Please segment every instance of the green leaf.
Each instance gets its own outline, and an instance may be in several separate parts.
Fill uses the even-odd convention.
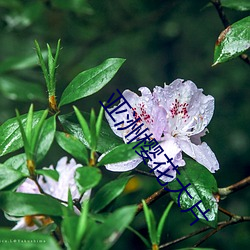
[[[88,201],[84,201],[81,215],[79,216],[75,216],[65,217],[65,218],[62,223],[62,232],[65,244],[66,244],[68,250],[69,249],[75,250],[79,249],[82,241],[82,239],[86,231],[87,226],[88,210]]]
[[[0,164],[0,190],[1,190],[10,185],[20,180],[20,181],[26,177],[27,176],[21,173],[21,172],[11,168],[8,166]]]
[[[193,160],[189,159],[185,159],[186,163],[185,167],[179,168],[180,173],[181,174],[177,176],[182,184],[185,185],[191,184],[187,189],[193,198],[190,198],[184,190],[180,197],[180,201],[181,209],[184,210],[188,209],[194,205],[201,200],[202,201],[199,205],[202,211],[209,209],[211,210],[205,214],[208,219],[208,221],[205,219],[196,207],[193,210],[198,217],[200,221],[204,223],[213,227],[216,227],[217,225],[218,205],[213,195],[213,194],[218,192],[217,182],[212,174],[203,166]],[[181,188],[181,187],[177,180],[175,180],[167,185],[170,190],[177,190]],[[179,192],[171,192],[170,194],[174,201],[178,204],[178,198]],[[188,213],[194,218],[196,219],[190,211]]]
[[[250,16],[247,17],[227,27],[219,36],[215,46],[214,57],[214,62],[213,66],[219,63],[225,62],[240,55],[250,47]]]
[[[33,53],[30,55],[10,58],[0,63],[0,73],[2,73],[13,70],[21,70],[29,68],[36,66],[38,66],[37,61],[37,56]],[[46,56],[46,52],[44,51],[40,53],[45,57]]]
[[[40,170],[36,170],[36,172],[37,174],[49,177],[54,180],[57,181],[58,181],[59,177],[59,173],[55,170],[49,169],[38,169]]]
[[[90,127],[91,143],[91,149],[95,151],[96,149],[97,138],[96,137],[96,117],[94,109],[91,109],[90,118],[90,124],[89,128]]]
[[[83,248],[84,250],[95,249],[100,249],[105,250],[111,248],[123,232],[128,225],[130,224],[133,219],[134,218],[137,207],[135,206],[126,206],[117,210],[108,216],[108,217],[103,224],[93,227],[93,228],[90,232],[86,240],[86,243]]]
[[[23,143],[20,131],[18,122],[16,117],[8,120],[0,126],[0,156],[2,156],[6,154],[14,151],[22,147]],[[43,113],[43,111],[37,111],[39,112],[34,112],[33,119],[33,127],[37,124]],[[20,116],[23,125],[24,124],[25,124],[27,118],[27,114],[25,114]]]
[[[157,232],[157,242],[158,246],[160,244],[160,240],[161,238],[162,232],[166,218],[167,218],[170,210],[173,204],[173,201],[171,201],[166,208],[162,216],[158,225]]]
[[[0,79],[0,93],[10,100],[21,101],[26,101],[24,102],[31,101],[38,101],[42,102],[46,100],[43,89],[40,85],[33,83],[14,78],[14,77],[1,76]]]
[[[246,11],[250,10],[250,1],[248,0],[236,0],[238,1],[232,0],[221,0],[221,3],[223,7],[225,7],[233,9],[240,11]]]
[[[67,133],[61,132],[56,132],[56,139],[61,148],[63,149],[70,154],[76,159],[83,164],[86,164],[86,166],[89,162],[88,157],[88,153],[85,145],[75,137]]]
[[[62,106],[93,94],[95,93],[105,86],[114,76],[125,60],[120,58],[112,58],[106,60],[98,66],[82,72],[75,77],[69,84],[63,92],[59,106]]]
[[[74,109],[78,120],[81,126],[82,131],[84,135],[84,137],[85,137],[89,147],[91,146],[91,135],[90,130],[88,124],[86,120],[79,110],[78,109],[77,107],[73,106]]]
[[[135,153],[135,149],[132,148],[139,142],[132,142],[134,143],[120,145],[114,148],[103,157],[97,165],[97,166],[101,166],[107,164],[116,163],[125,161],[135,159],[139,157],[138,154]]]
[[[46,120],[45,121],[42,128],[41,134],[39,138],[38,146],[37,151],[37,161],[39,162],[45,157],[51,146],[53,142],[55,134],[56,128],[56,117],[54,116]]]
[[[1,192],[0,195],[0,208],[7,213],[12,216],[38,215],[41,214],[53,216],[62,216],[63,214],[63,210],[67,208],[66,207],[56,200],[48,196],[36,194],[31,194],[11,192]]]
[[[101,107],[96,123],[96,137],[98,141],[101,129],[103,117],[104,112],[104,108],[102,107]]]
[[[25,250],[35,249],[38,250],[59,250],[61,249],[58,245],[54,239],[54,238],[49,235],[44,234],[35,232],[19,231],[11,231],[6,229],[0,228],[1,241],[0,245],[0,249],[5,250],[3,249],[20,250],[20,249]]]
[[[76,183],[79,191],[82,194],[89,189],[95,187],[100,181],[102,177],[102,175],[100,169],[93,167],[80,167],[82,168],[77,168],[75,176]]]
[[[68,217],[65,217],[62,223],[62,231],[64,242],[67,248],[67,249],[72,250],[77,250],[77,244],[76,239],[77,227],[79,219],[78,216],[72,216]]]
[[[108,205],[109,204],[122,193],[128,181],[132,176],[127,176],[129,177],[125,177],[117,179],[106,184],[101,188],[98,191],[94,197],[91,204],[92,209],[94,212],[98,212]]]
[[[152,245],[157,244],[157,238],[156,227],[156,223],[154,215],[151,209],[149,209],[145,201],[143,200],[142,199],[143,208],[146,221],[148,229],[148,231]]]
[[[77,249],[78,249],[81,244],[82,239],[86,232],[87,226],[88,217],[89,207],[89,201],[87,200],[85,200],[82,207],[82,212],[79,219],[77,229],[76,235]]]
[[[10,168],[17,170],[27,176],[29,175],[29,172],[27,168],[26,161],[27,159],[25,153],[17,155],[16,155],[10,158],[4,162],[4,165],[8,166]]]
[[[101,126],[100,135],[97,144],[97,152],[103,153],[108,151],[117,146],[120,145],[124,144],[124,143],[121,138],[120,138],[114,134],[107,122],[103,121]],[[74,113],[70,113],[72,114],[63,115],[59,116],[59,119],[63,126],[69,133],[73,135],[81,141],[86,147],[90,148],[90,147],[83,133],[81,128],[78,123],[77,119],[75,118]],[[89,114],[85,113],[84,114],[85,117],[89,118]]]

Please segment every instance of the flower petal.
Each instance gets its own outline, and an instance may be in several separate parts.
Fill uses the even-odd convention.
[[[174,136],[179,135],[189,136],[197,134],[204,130],[210,121],[212,117],[214,110],[214,98],[209,95],[204,95],[202,89],[198,89],[195,84],[191,81],[185,81],[181,79],[177,79],[169,85],[164,86],[164,88],[159,87],[155,87],[153,94],[158,103],[165,108],[168,114],[168,120],[170,124],[170,131],[166,131]]]
[[[204,141],[202,144],[198,145],[193,144],[190,140],[186,139],[187,140],[179,140],[179,144],[181,148],[183,151],[184,152],[195,160],[199,163],[207,168],[211,173],[215,173],[215,171],[219,169],[219,164],[217,160],[215,155],[207,144]]]
[[[113,171],[116,172],[120,172],[129,171],[135,168],[143,161],[142,158],[138,157],[139,158],[135,158],[135,159],[122,162],[110,164],[106,164],[105,166],[107,170]]]
[[[167,164],[166,165],[162,165],[154,171],[154,172],[157,177],[161,174],[156,170],[158,170],[162,172],[166,171],[167,169],[171,169],[165,174],[173,176],[172,178],[163,175],[163,176],[159,178],[165,182],[170,182],[174,180],[176,176],[176,170],[173,170],[173,167],[170,162],[168,164],[167,162],[167,158],[163,155],[165,154],[171,159],[172,157],[172,162],[176,167],[177,165],[180,167],[185,165],[185,161],[182,159],[182,155],[181,150],[177,143],[175,139],[169,136],[169,138],[161,143],[160,144],[164,150],[164,153],[162,153],[153,160],[148,162],[148,167],[153,168],[157,166],[155,163],[163,162]]]
[[[28,178],[17,188],[16,192],[25,193],[36,194],[40,194],[40,192],[35,182],[32,180]]]
[[[166,120],[166,112],[164,108],[159,106],[155,101],[149,89],[145,87],[139,89],[143,95],[139,96],[130,90],[126,90],[122,93],[126,99],[131,106],[132,110],[128,108],[126,113],[112,114],[116,121],[114,122],[106,112],[105,115],[114,133],[118,136],[123,138],[126,143],[125,135],[132,131],[132,126],[126,129],[122,130],[118,130],[118,128],[127,126],[135,120],[140,117],[142,121],[138,121],[137,124],[139,125],[143,123],[146,129],[147,127],[152,134],[153,132],[153,137],[159,140],[164,130],[167,123]],[[124,124],[117,125],[117,123],[121,123],[123,120]],[[108,110],[113,110],[116,106]]]

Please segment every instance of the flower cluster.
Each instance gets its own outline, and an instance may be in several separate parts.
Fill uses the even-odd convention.
[[[204,95],[202,89],[198,89],[192,81],[185,81],[181,79],[177,79],[169,85],[162,87],[156,86],[152,93],[148,88],[144,87],[140,88],[141,97],[129,90],[125,90],[122,95],[127,101],[131,105],[132,109],[128,110],[130,116],[139,117],[141,118],[139,122],[143,123],[153,135],[167,154],[172,158],[175,165],[184,166],[185,162],[182,157],[182,151],[188,155],[213,173],[219,169],[219,164],[214,154],[210,148],[206,143],[201,141],[201,137],[205,135],[207,131],[207,127],[212,117],[214,110],[214,98],[209,95]],[[106,117],[114,133],[123,139],[125,143],[129,143],[126,137],[131,130],[127,129],[118,130],[115,120],[120,120],[124,129],[129,124],[122,112],[113,114],[113,119],[106,113]],[[133,169],[142,161],[141,156],[135,159],[115,164],[107,164],[106,168],[112,171],[127,171]],[[159,162],[163,160],[161,154],[154,160]],[[149,160],[148,166],[153,168],[152,164]],[[173,171],[170,173],[175,176],[177,172]],[[109,109],[110,112],[118,106]],[[165,166],[161,171],[167,170]],[[170,181],[168,180],[163,178],[163,181]],[[170,168],[170,163],[167,167]]]
[[[81,165],[76,163],[74,159],[72,159],[67,163],[67,157],[64,157],[59,160],[55,169],[52,165],[48,168],[43,168],[46,169],[55,170],[59,173],[59,177],[57,181],[49,177],[45,176],[41,176],[38,178],[38,182],[44,193],[52,196],[60,200],[67,202],[68,196],[68,190],[70,190],[73,199],[77,199],[81,196],[77,188],[76,183],[74,179],[75,172],[78,167],[81,167]],[[16,226],[11,230],[20,230],[20,229],[29,231],[33,231],[37,229],[39,224],[41,226],[48,224],[52,222],[49,217],[41,216],[25,216],[19,220]],[[41,194],[35,182],[28,178],[15,190],[22,193]],[[81,199],[80,203],[82,202],[90,196],[90,190],[86,191]]]

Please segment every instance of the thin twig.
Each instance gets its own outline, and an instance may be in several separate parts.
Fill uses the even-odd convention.
[[[153,177],[157,177],[155,175],[148,172],[142,171],[143,170],[134,169],[134,171],[142,175]]]
[[[149,205],[156,201],[157,200],[161,197],[168,193],[166,190],[165,191],[163,187],[162,189],[161,189],[157,191],[147,198],[145,200],[146,204]],[[136,214],[140,213],[143,209],[143,204],[141,203],[137,205],[137,210]]]
[[[179,238],[167,243],[160,245],[159,248],[164,248],[178,243],[194,236],[204,232],[210,229],[213,229],[209,226],[205,227],[189,234]]]
[[[235,216],[235,215],[230,212],[227,210],[219,206],[218,209],[220,211],[231,218]]]
[[[219,0],[211,0],[211,2],[215,7],[221,20],[225,29],[226,28],[231,25],[230,24],[230,23],[226,15],[225,14],[225,13],[221,4],[221,1]],[[241,54],[239,57],[245,62],[249,65],[250,65],[250,60],[247,54]]]
[[[237,224],[243,222],[245,222],[250,221],[250,217],[248,216],[239,216],[235,215],[230,221],[225,221],[221,223],[218,227],[210,232],[197,242],[193,247],[196,247],[200,245],[213,235],[224,228],[230,225]]]
[[[226,197],[227,196],[232,193],[240,190],[250,185],[250,176],[249,176],[245,178],[240,181],[229,186],[224,188],[220,188],[219,187],[218,192],[222,199]]]

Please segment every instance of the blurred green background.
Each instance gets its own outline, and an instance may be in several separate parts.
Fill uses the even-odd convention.
[[[220,169],[215,175],[219,187],[225,187],[246,177],[250,174],[249,143],[250,134],[249,130],[250,118],[249,106],[250,102],[249,66],[237,58],[227,63],[212,68],[214,44],[223,27],[215,9],[211,7],[204,8],[209,1],[157,0],[108,0],[104,1],[92,0],[0,0],[0,118],[0,124],[15,115],[15,108],[26,114],[31,101],[35,103],[35,110],[46,108],[46,90],[41,70],[38,66],[33,41],[37,40],[44,50],[48,42],[55,49],[58,38],[62,39],[62,48],[59,58],[59,67],[57,73],[57,95],[59,99],[66,85],[80,72],[97,65],[109,57],[121,57],[127,60],[111,82],[98,93],[76,103],[80,110],[89,111],[92,106],[99,111],[99,100],[106,100],[117,87],[122,91],[126,89],[137,91],[140,86],[147,86],[152,90],[155,85],[163,86],[164,81],[168,84],[177,78],[189,79],[196,83],[198,87],[204,89],[204,93],[214,96],[216,101],[214,117],[208,127],[209,132],[204,139],[215,153],[220,164]],[[224,229],[202,245],[204,247],[212,247],[216,249],[248,249],[250,241],[249,237],[250,229],[249,223],[244,223]],[[192,219],[180,212],[178,207],[174,205],[166,224],[162,243],[169,241],[189,233],[204,226],[198,223],[190,227]],[[139,184],[134,192],[126,193],[116,202],[115,207],[138,202],[160,188],[155,178],[138,177]],[[249,192],[245,189],[229,196],[226,200],[220,202],[220,206],[238,215],[250,215]],[[136,236],[126,232],[112,249],[145,249]],[[55,143],[41,167],[56,163],[64,153]],[[171,198],[166,196],[157,201],[152,207],[158,219]],[[248,15],[250,12],[239,12],[226,9],[226,13],[232,23]],[[135,219],[133,226],[143,233],[147,235],[143,213]],[[174,249],[192,245],[198,240],[199,236],[169,248]],[[30,93],[23,97],[22,89],[35,88],[34,94]],[[116,178],[118,174],[104,171],[106,178]],[[62,107],[62,113],[72,112],[72,106]],[[1,225],[9,225],[6,220],[1,216]],[[16,95],[18,87],[21,95]],[[221,220],[228,219],[220,215]]]

